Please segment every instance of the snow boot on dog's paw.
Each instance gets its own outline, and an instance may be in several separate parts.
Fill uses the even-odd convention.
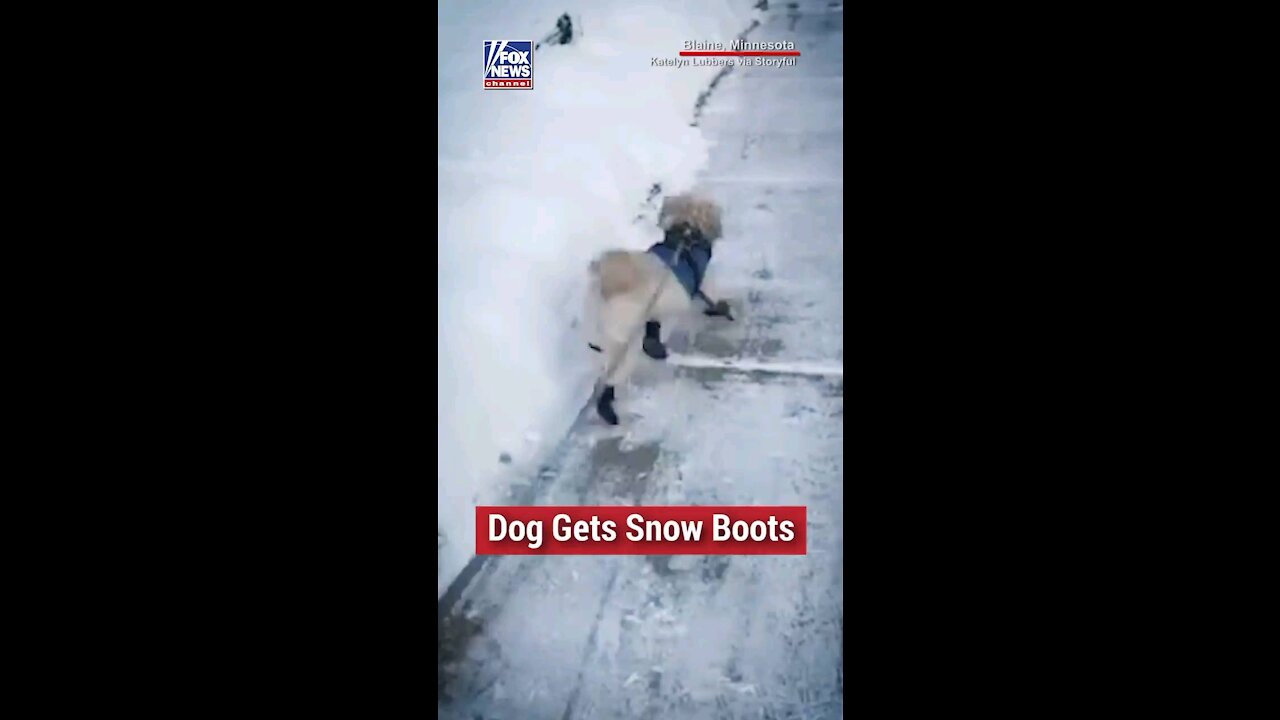
[[[599,415],[610,425],[618,425],[619,421],[618,417],[613,407],[614,397],[614,386],[606,386],[603,391],[597,403],[597,410]]]
[[[642,345],[644,352],[653,359],[658,360],[665,360],[668,356],[665,348],[659,340],[655,338],[645,338]]]
[[[665,347],[659,338],[660,324],[654,320],[646,323],[645,337],[642,344],[642,348],[645,353],[652,358],[658,360],[662,360],[666,359],[668,355]]]

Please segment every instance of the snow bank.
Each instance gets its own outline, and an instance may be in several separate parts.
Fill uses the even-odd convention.
[[[438,441],[440,595],[474,553],[474,505],[504,502],[513,483],[529,481],[544,454],[564,434],[591,393],[596,371],[575,324],[581,310],[589,260],[610,247],[645,248],[658,237],[651,217],[635,222],[652,185],[659,182],[665,195],[690,188],[709,152],[700,130],[689,126],[697,98],[719,69],[652,67],[652,57],[674,58],[687,40],[729,42],[751,23],[752,0],[688,3],[681,0],[457,0],[440,4],[439,16]],[[542,40],[565,11],[573,18],[574,36],[569,45],[544,46],[534,53],[534,90],[487,91],[482,88],[482,40]]]

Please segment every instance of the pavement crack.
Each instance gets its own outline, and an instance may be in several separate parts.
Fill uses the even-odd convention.
[[[616,562],[604,592],[583,652],[573,691],[571,693],[561,720],[571,720],[573,716],[573,711],[581,691],[585,676],[585,671],[588,663],[594,653],[600,625],[621,569],[621,565]]]

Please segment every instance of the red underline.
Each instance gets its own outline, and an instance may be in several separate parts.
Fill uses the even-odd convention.
[[[680,51],[679,56],[800,56],[800,51]]]

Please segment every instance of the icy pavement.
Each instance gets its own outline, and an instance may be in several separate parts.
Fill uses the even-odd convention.
[[[715,88],[700,123],[715,146],[704,181],[724,207],[725,237],[712,266],[723,294],[734,306],[736,322],[704,317],[670,343],[685,363],[646,363],[631,386],[618,389],[623,426],[609,429],[587,410],[539,475],[514,492],[512,502],[552,505],[778,504],[808,506],[810,552],[805,556],[505,556],[474,562],[441,604],[438,688],[442,718],[526,720],[588,718],[835,718],[843,717],[843,548],[842,5],[834,2],[772,3],[752,41],[794,40],[802,55],[794,68],[737,67]],[[749,112],[717,114],[717,100],[736,93]],[[714,367],[722,359],[741,359],[746,369]]]

